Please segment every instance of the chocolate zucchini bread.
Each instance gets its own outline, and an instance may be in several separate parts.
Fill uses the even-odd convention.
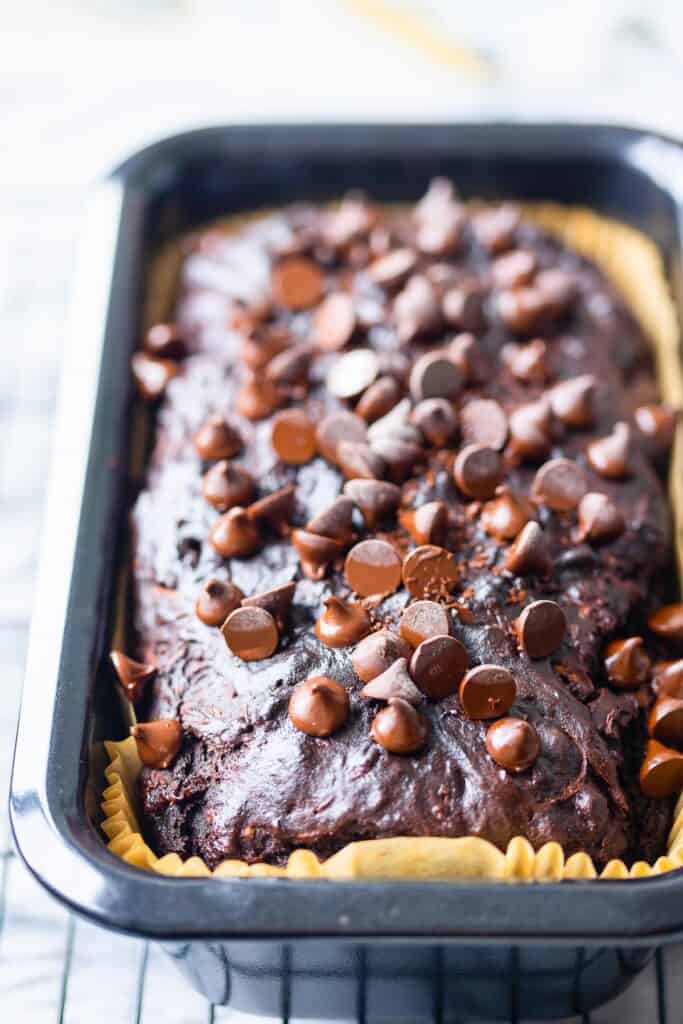
[[[413,208],[384,208],[357,194],[332,207],[299,205],[234,226],[214,226],[187,239],[173,321],[152,326],[132,363],[141,396],[159,402],[153,451],[133,514],[133,647],[112,653],[119,680],[135,704],[139,724],[133,727],[143,765],[139,794],[147,839],[159,854],[199,855],[211,868],[227,858],[281,864],[301,846],[326,857],[353,840],[406,836],[481,836],[503,849],[514,835],[588,853],[599,867],[614,858],[651,860],[664,851],[674,798],[683,782],[683,683],[683,607],[667,604],[673,572],[669,518],[662,480],[675,427],[675,413],[659,403],[650,355],[640,328],[597,268],[523,220],[516,208],[465,206],[450,183],[439,179]]]

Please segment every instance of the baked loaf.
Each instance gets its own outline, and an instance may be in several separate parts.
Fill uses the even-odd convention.
[[[354,194],[332,209],[300,204],[241,226],[211,227],[187,240],[173,323],[154,325],[132,365],[140,392],[159,403],[153,451],[133,514],[134,662],[120,655],[116,670],[137,704],[144,829],[156,852],[200,856],[212,868],[228,857],[281,864],[298,847],[326,856],[355,840],[400,836],[482,836],[502,848],[518,834],[537,846],[556,839],[567,855],[585,850],[600,867],[612,858],[653,860],[664,848],[674,790],[683,780],[674,716],[658,733],[668,751],[665,771],[654,747],[638,781],[648,742],[648,718],[662,672],[668,671],[670,699],[682,698],[683,662],[664,661],[663,635],[678,641],[683,628],[670,608],[667,629],[649,630],[647,616],[666,600],[671,578],[670,528],[661,474],[673,432],[674,415],[659,404],[647,345],[636,323],[598,269],[527,223],[511,205],[477,209],[462,204],[450,183],[438,179],[414,208],[386,209]]]

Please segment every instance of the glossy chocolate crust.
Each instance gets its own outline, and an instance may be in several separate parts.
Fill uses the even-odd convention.
[[[613,857],[653,859],[664,850],[672,803],[644,798],[636,780],[645,745],[648,696],[609,688],[602,660],[607,640],[639,632],[648,610],[662,602],[671,568],[668,514],[661,482],[636,445],[630,477],[621,481],[598,477],[583,455],[590,440],[608,433],[616,420],[631,421],[636,406],[658,400],[651,365],[640,330],[596,268],[523,222],[506,245],[532,250],[542,268],[560,267],[569,274],[577,293],[564,312],[520,341],[541,336],[546,344],[547,382],[521,383],[500,354],[504,345],[521,343],[499,318],[491,269],[493,259],[467,219],[454,255],[418,258],[418,268],[447,264],[459,278],[478,279],[485,292],[478,326],[475,377],[455,400],[458,408],[478,394],[497,399],[508,412],[564,378],[592,373],[597,381],[596,418],[590,429],[557,428],[551,455],[575,457],[587,474],[590,489],[607,494],[625,517],[626,529],[614,541],[593,546],[577,542],[576,513],[560,515],[540,506],[537,514],[550,545],[553,572],[546,578],[502,571],[508,545],[482,531],[478,504],[463,497],[452,480],[453,450],[428,448],[428,467],[402,486],[405,509],[441,498],[450,508],[451,523],[445,546],[456,553],[461,573],[451,610],[452,632],[466,646],[470,666],[488,662],[509,668],[517,681],[516,711],[537,728],[542,752],[531,770],[510,775],[494,763],[485,746],[488,723],[465,718],[457,693],[422,705],[430,735],[421,753],[393,755],[371,740],[370,727],[380,702],[363,699],[351,663],[352,648],[327,648],[315,637],[314,626],[326,594],[350,595],[340,561],[321,583],[305,579],[291,541],[268,533],[262,550],[247,559],[220,559],[206,538],[219,513],[201,497],[202,465],[192,437],[213,412],[227,413],[247,442],[234,462],[253,473],[261,497],[291,481],[297,486],[293,526],[303,526],[339,495],[344,478],[320,456],[302,466],[283,466],[270,445],[271,418],[252,423],[235,413],[243,372],[244,329],[231,327],[241,300],[254,306],[269,296],[271,266],[281,251],[300,248],[323,268],[327,289],[352,287],[366,320],[377,323],[360,331],[360,343],[413,360],[431,347],[442,347],[458,331],[445,323],[406,344],[400,342],[389,311],[395,294],[375,285],[367,272],[367,239],[334,250],[324,241],[324,213],[301,205],[248,226],[233,238],[215,227],[188,240],[175,318],[190,350],[160,405],[152,457],[133,514],[135,655],[159,668],[138,711],[141,718],[178,717],[183,727],[182,750],[169,770],[143,769],[140,790],[145,832],[158,854],[200,855],[210,867],[227,858],[281,863],[299,846],[326,857],[351,841],[404,835],[485,837],[503,849],[512,836],[526,835],[535,847],[556,839],[568,855],[583,849],[601,866]],[[210,576],[231,579],[247,597],[293,579],[298,583],[289,623],[272,658],[248,663],[232,655],[218,629],[204,625],[194,612],[198,590]],[[326,739],[296,730],[286,711],[295,684],[310,676],[329,676],[346,684],[351,710],[343,729]],[[551,657],[532,661],[519,648],[511,625],[523,606],[542,598],[559,602],[569,624],[564,642]],[[316,421],[327,410],[351,406],[328,395],[323,382],[338,353],[315,357],[308,396],[299,402]],[[374,210],[392,246],[414,243],[415,227],[410,214]],[[405,553],[415,545],[393,516],[373,532],[358,519],[357,539],[388,536]],[[394,629],[410,595],[402,588],[372,611],[374,622]],[[507,461],[505,483],[528,496],[537,464]],[[312,313],[274,309],[294,340],[310,338]]]

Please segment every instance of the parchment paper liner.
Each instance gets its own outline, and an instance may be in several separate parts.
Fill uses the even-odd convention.
[[[189,877],[272,877],[338,879],[392,879],[542,881],[598,878],[592,859],[583,852],[566,858],[560,844],[551,841],[536,852],[525,837],[512,838],[505,853],[480,837],[445,838],[407,837],[371,840],[349,844],[323,863],[309,850],[294,851],[284,868],[263,864],[250,865],[237,860],[226,860],[212,872],[198,856],[184,861],[175,853],[159,858],[146,843],[141,833],[137,811],[136,785],[141,766],[133,738],[104,744],[109,758],[101,807],[104,817],[101,826],[108,839],[108,848],[128,863],[166,875]],[[660,254],[653,241],[633,228],[583,208],[566,208],[552,203],[522,205],[524,215],[597,264],[620,292],[653,344],[661,397],[675,407],[683,407],[683,378],[681,370],[677,316]],[[621,860],[610,861],[598,877],[607,879],[643,878],[683,867],[683,793],[677,801],[666,853],[652,865],[640,860],[628,868]],[[162,300],[167,312],[181,257],[177,243],[163,251],[151,270],[147,314],[150,321],[164,315],[157,304]],[[678,425],[671,464],[670,489],[679,579],[683,578],[683,425]]]

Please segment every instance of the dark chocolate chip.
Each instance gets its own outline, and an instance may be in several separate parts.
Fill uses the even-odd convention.
[[[643,441],[645,449],[649,456],[657,461],[668,454],[673,444],[677,422],[677,413],[672,409],[664,405],[649,404],[640,406],[635,410],[634,417],[635,423]]]
[[[414,275],[409,279],[404,288],[395,299],[393,310],[399,341],[404,344],[411,342],[422,335],[435,331],[441,324],[441,311],[434,287],[425,275]]]
[[[520,212],[515,206],[506,203],[496,207],[482,211],[473,218],[472,226],[476,237],[480,244],[489,252],[496,255],[508,249],[513,245],[516,232],[520,222]]]
[[[663,696],[656,701],[649,718],[648,726],[650,734],[654,739],[670,747],[680,748],[683,744],[683,699]]]
[[[402,483],[412,475],[415,465],[425,457],[422,447],[416,443],[393,436],[385,436],[372,440],[371,445],[372,451],[382,459],[383,467],[392,482],[398,484]],[[374,474],[377,478],[383,474],[379,470]]]
[[[481,284],[477,281],[470,281],[464,280],[447,290],[444,295],[441,304],[442,313],[448,324],[460,331],[467,332],[477,331],[483,324],[483,316],[484,294]]]
[[[516,379],[526,383],[539,383],[544,381],[548,375],[547,360],[547,345],[542,339],[536,338],[524,344],[510,343],[504,346],[501,352],[501,356],[509,371]]]
[[[491,267],[491,272],[495,285],[500,288],[510,288],[528,283],[533,277],[537,268],[537,258],[534,252],[527,249],[515,249],[495,259]]]
[[[552,425],[550,404],[544,396],[538,400],[520,405],[510,413],[508,420],[511,454],[522,459],[539,460],[547,457],[550,452],[552,444]]]

